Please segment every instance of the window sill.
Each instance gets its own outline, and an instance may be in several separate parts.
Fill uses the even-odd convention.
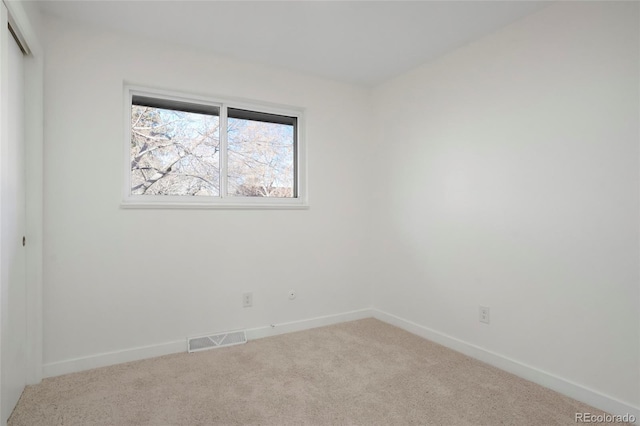
[[[301,202],[253,202],[249,203],[235,202],[170,202],[136,201],[123,201],[119,207],[123,209],[200,209],[223,210],[305,210],[309,209],[309,204]]]

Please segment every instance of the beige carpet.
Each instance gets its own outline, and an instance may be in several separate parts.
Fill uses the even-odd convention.
[[[47,379],[38,385],[27,387],[9,421],[8,426],[78,425],[245,425],[574,425],[575,412],[602,413],[600,411],[374,319],[366,319],[337,325],[252,341],[246,344],[196,353],[171,355]]]

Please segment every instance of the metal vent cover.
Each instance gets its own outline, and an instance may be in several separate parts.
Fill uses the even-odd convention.
[[[213,335],[196,337],[187,339],[189,353],[205,350],[221,347],[229,346],[246,343],[247,341],[245,331],[235,331],[231,332],[226,332]]]

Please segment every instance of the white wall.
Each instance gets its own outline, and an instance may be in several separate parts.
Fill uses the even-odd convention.
[[[378,183],[377,198],[381,277],[374,289],[374,306],[382,311],[536,369],[636,407],[640,407],[639,215],[639,4],[616,2],[568,2],[554,5],[515,24],[376,88],[373,95],[378,133],[377,144],[387,171]],[[491,325],[478,323],[478,305],[491,307]]]
[[[185,49],[93,30],[50,19],[45,24],[45,138],[44,353],[45,375],[76,368],[72,363],[60,369],[54,367],[69,360],[185,339],[188,335],[261,326],[347,312],[371,307],[369,282],[364,278],[367,260],[362,256],[365,226],[360,219],[366,215],[362,194],[367,188],[361,153],[367,141],[368,93],[365,89],[257,65],[242,63]],[[123,167],[123,82],[189,93],[245,98],[306,108],[310,210],[267,211],[175,210],[125,210],[120,208]],[[254,291],[253,308],[242,309],[241,293]],[[297,300],[288,300],[288,290],[297,290]]]

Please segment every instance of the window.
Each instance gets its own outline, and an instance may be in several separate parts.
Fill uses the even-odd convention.
[[[126,167],[124,207],[184,207],[289,208],[306,206],[303,166],[303,147],[301,135],[302,114],[300,110],[239,102],[183,96],[127,87],[126,92]]]

